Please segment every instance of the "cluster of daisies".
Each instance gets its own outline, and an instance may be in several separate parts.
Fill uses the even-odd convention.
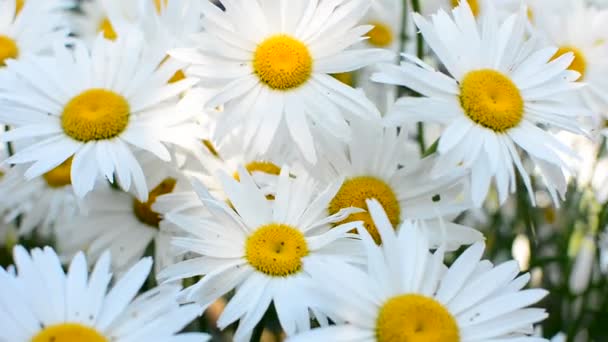
[[[604,218],[608,163],[602,163],[604,118],[608,116],[608,12],[599,1],[569,0],[219,0],[0,0],[0,123],[4,125],[0,185],[0,242],[12,251],[11,265],[0,269],[0,341],[60,342],[258,340],[400,342],[547,341],[536,326],[554,313],[537,306],[547,295],[521,261],[520,243],[511,256],[483,259],[492,232],[479,230],[492,211],[523,203],[553,213],[568,200],[566,190],[579,187],[594,197],[584,209]],[[602,250],[604,272],[608,273],[608,233],[601,234],[608,220],[594,220],[593,230],[578,221],[571,286],[587,294],[597,251]],[[552,233],[544,226],[538,238]],[[33,238],[39,247],[25,248]]]

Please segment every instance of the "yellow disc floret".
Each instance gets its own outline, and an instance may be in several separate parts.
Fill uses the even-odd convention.
[[[16,0],[15,6],[16,4],[15,12],[15,16],[16,16],[20,13],[24,6],[25,2],[25,0]]]
[[[100,333],[94,329],[77,323],[63,323],[61,324],[53,325],[45,328],[32,338],[30,342],[81,342],[85,341],[90,342],[109,342],[109,340]]]
[[[482,126],[501,133],[515,127],[521,122],[524,112],[524,101],[518,88],[508,77],[497,71],[489,69],[483,69],[470,72],[465,76],[460,85],[460,99],[461,105],[466,115],[473,121]]]
[[[473,15],[477,17],[479,14],[479,4],[478,0],[451,0],[452,7],[456,7],[458,6],[460,2],[468,2],[469,5],[472,11]]]
[[[338,192],[329,204],[328,210],[330,214],[334,214],[345,208],[354,207],[363,209],[367,209],[366,199],[377,199],[383,207],[391,223],[395,227],[399,224],[400,218],[400,206],[396,194],[388,184],[378,178],[369,176],[361,176],[346,180]],[[381,243],[381,237],[370,215],[366,212],[351,214],[351,215],[339,224],[356,221],[363,221],[364,225],[367,230],[377,243]]]
[[[0,35],[0,67],[6,66],[6,59],[13,59],[17,58],[19,54],[19,50],[17,45],[15,41],[7,36],[3,35]]]
[[[391,298],[381,307],[376,323],[376,340],[379,342],[457,342],[460,340],[459,333],[459,329],[456,321],[449,311],[442,305],[434,299],[416,294],[407,294]]]
[[[149,193],[148,202],[141,202],[134,198],[133,207],[134,214],[140,222],[152,227],[158,228],[161,220],[161,215],[151,209],[152,206],[158,197],[164,195],[171,193],[174,189],[177,183],[176,179],[170,178],[166,178]]]
[[[254,172],[260,172],[272,175],[280,175],[281,168],[275,164],[271,162],[265,161],[254,161],[245,165],[246,170],[251,174]],[[240,177],[238,173],[239,172],[235,172],[234,177],[237,181],[240,181]]]
[[[168,0],[154,0],[154,4],[156,9],[158,13],[162,13],[161,12],[168,4]]]
[[[249,264],[258,271],[270,276],[279,277],[283,277],[295,274],[301,271],[302,267],[302,258],[308,255],[308,246],[304,236],[299,230],[290,226],[283,224],[274,223],[263,226],[259,228],[246,240],[245,251],[245,257]]]
[[[43,175],[44,180],[46,181],[49,187],[56,188],[60,188],[71,184],[71,168],[73,157],[70,157],[60,165],[49,171]]]
[[[61,122],[64,132],[69,136],[76,140],[84,142],[109,139],[116,137],[125,130],[129,122],[130,108],[128,101],[122,96],[112,91],[101,89],[90,89],[71,99],[65,107],[61,116]]]
[[[574,47],[568,46],[564,46],[559,48],[557,52],[554,55],[551,60],[553,60],[569,52],[573,53],[574,58],[568,69],[580,73],[579,81],[583,79],[585,75],[587,67],[587,62],[585,56],[582,51]]]
[[[267,39],[257,46],[254,56],[253,65],[254,72],[262,82],[272,89],[286,91],[298,87],[307,81],[310,77],[312,72],[313,60],[311,55],[306,45],[302,42],[296,39],[286,35],[277,35]]]
[[[393,41],[394,37],[390,27],[384,23],[378,22],[373,22],[369,24],[375,27],[367,33],[368,40],[369,44],[379,47],[386,47],[390,45]]]
[[[100,23],[98,28],[98,32],[102,32],[104,37],[105,38],[109,40],[116,40],[118,36],[114,28],[109,19],[110,18],[104,18]]]

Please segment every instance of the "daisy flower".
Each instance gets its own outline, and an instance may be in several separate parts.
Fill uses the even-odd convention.
[[[184,65],[170,59],[159,67],[160,61],[143,55],[145,43],[138,31],[133,31],[114,42],[99,37],[90,51],[80,41],[75,40],[70,48],[60,44],[55,44],[53,57],[36,57],[32,56],[8,63],[7,71],[11,72],[14,81],[0,85],[0,120],[16,128],[2,135],[3,141],[15,141],[30,138],[38,139],[35,143],[19,151],[6,161],[12,164],[34,163],[24,174],[28,180],[46,173],[72,157],[71,178],[75,193],[80,197],[91,191],[101,174],[113,182],[115,173],[121,187],[128,191],[133,183],[138,199],[147,201],[148,190],[142,169],[132,152],[133,148],[147,150],[166,162],[171,159],[167,146],[189,134],[190,130],[179,130],[181,126],[188,127],[188,116],[175,114],[178,95],[194,84],[197,80],[186,79],[171,84],[167,83],[171,76]]]
[[[203,26],[205,31],[196,38],[196,48],[176,50],[169,54],[193,65],[188,72],[201,78],[201,82],[208,87],[219,87],[217,94],[205,104],[211,108],[225,104],[226,114],[221,116],[216,137],[222,138],[234,131],[243,136],[243,143],[262,153],[268,150],[279,131],[288,131],[290,139],[302,152],[308,161],[315,162],[316,154],[311,126],[318,125],[323,133],[347,140],[351,137],[349,127],[341,109],[347,109],[355,115],[364,118],[379,117],[379,112],[368,99],[327,74],[352,71],[381,60],[389,60],[393,54],[383,49],[348,48],[364,39],[371,26],[356,26],[371,4],[368,0],[343,0],[327,2],[300,0],[263,1],[255,0],[226,0],[221,2],[227,10],[223,11],[208,1],[201,2],[205,15]]]
[[[156,266],[157,271],[166,266],[173,263],[175,258],[170,248],[170,236],[175,227],[162,219],[161,215],[152,209],[157,197],[174,192],[182,192],[191,189],[190,183],[178,169],[169,164],[158,160],[153,156],[147,154],[139,157],[140,162],[144,168],[146,176],[146,183],[150,187],[147,201],[140,201],[133,194],[115,189],[109,186],[101,186],[85,198],[84,205],[87,211],[57,227],[57,237],[58,251],[69,258],[81,250],[85,251],[91,262],[96,261],[105,250],[109,250],[113,256],[113,268],[122,271],[129,267],[142,257],[148,245],[153,242],[154,246]]]
[[[253,329],[273,302],[281,325],[288,335],[310,328],[309,308],[321,320],[326,316],[308,305],[308,295],[301,289],[311,281],[309,275],[312,268],[322,273],[333,271],[325,267],[325,261],[331,260],[335,263],[360,262],[359,241],[348,233],[361,223],[353,222],[330,229],[331,224],[340,221],[353,210],[345,210],[331,216],[325,216],[325,208],[340,186],[337,182],[318,194],[314,189],[316,184],[304,174],[292,179],[287,168],[283,168],[279,177],[276,200],[267,200],[265,194],[254,182],[252,178],[242,166],[239,170],[240,183],[225,173],[221,177],[230,205],[215,199],[198,183],[194,183],[201,201],[210,213],[209,217],[194,217],[176,212],[167,214],[165,218],[193,236],[189,238],[176,237],[172,242],[177,246],[188,250],[197,257],[169,267],[159,274],[160,279],[171,281],[202,275],[201,279],[194,285],[184,290],[184,300],[197,302],[205,307],[232,290],[236,290],[218,321],[218,326],[223,329],[239,319],[234,341],[249,341]]]
[[[465,2],[453,10],[453,18],[441,9],[430,21],[417,14],[412,16],[427,42],[445,66],[450,75],[438,72],[414,57],[406,56],[407,60],[400,66],[388,65],[382,66],[382,71],[372,76],[375,81],[406,86],[421,94],[421,98],[407,97],[400,99],[386,119],[388,125],[401,125],[408,121],[421,121],[441,123],[447,126],[439,142],[438,151],[440,155],[435,174],[450,170],[457,164],[471,169],[472,196],[475,204],[480,207],[488,192],[491,182],[495,178],[500,203],[504,203],[509,193],[516,190],[515,167],[521,176],[534,203],[530,178],[522,163],[517,146],[526,152],[540,170],[544,180],[556,204],[558,192],[562,197],[567,189],[563,168],[567,167],[567,157],[574,157],[574,153],[538,124],[583,134],[577,120],[578,115],[589,113],[586,109],[564,101],[564,97],[580,88],[583,84],[575,82],[581,74],[567,69],[575,57],[569,53],[550,61],[557,51],[553,46],[534,51],[535,41],[526,39],[525,28],[527,20],[523,10],[500,24],[493,11],[489,11],[479,27],[469,6]]]
[[[555,58],[569,52],[574,55],[574,59],[569,66],[570,70],[577,71],[580,75],[579,82],[583,82],[587,85],[579,91],[580,100],[593,111],[608,117],[608,82],[604,76],[608,71],[608,35],[607,30],[608,10],[601,11],[592,7],[588,7],[581,1],[574,1],[575,5],[570,6],[569,10],[557,14],[540,12],[535,17],[535,25],[536,33],[545,38],[547,45],[555,46],[559,48],[554,57]]]
[[[118,32],[128,29],[132,25],[136,24],[139,17],[139,5],[143,2],[139,1],[105,0],[90,0],[86,1],[81,1],[80,8],[81,13],[77,13],[72,16],[73,25],[76,34],[84,40],[92,43],[101,32],[106,39],[115,40],[118,36]],[[151,0],[142,0],[145,1],[153,1]]]
[[[35,228],[43,237],[51,238],[54,226],[75,217],[79,211],[79,204],[71,185],[70,168],[72,159],[68,159],[63,163],[39,177],[29,180],[23,178],[24,167],[20,166],[9,168],[5,174],[0,178],[0,200],[0,207],[5,223],[9,223],[20,217],[19,231],[20,235],[31,234]]]
[[[383,245],[379,247],[363,228],[360,232],[367,252],[368,265],[366,271],[349,265],[339,268],[329,274],[316,274],[312,271],[313,277],[323,277],[325,283],[333,284],[330,288],[314,291],[313,301],[329,312],[336,325],[313,330],[290,341],[433,341],[450,342],[497,341],[539,342],[547,340],[528,336],[533,333],[533,325],[547,317],[546,310],[526,307],[544,298],[548,291],[540,289],[521,290],[530,279],[529,273],[519,276],[518,262],[512,260],[494,267],[488,260],[481,260],[484,249],[483,243],[478,243],[470,247],[448,268],[443,265],[444,251],[442,247],[433,254],[429,254],[428,243],[415,225],[407,221],[396,233],[378,201],[370,200],[367,205],[382,235]]]
[[[327,210],[330,215],[348,207],[366,208],[366,200],[374,198],[380,202],[388,214],[391,222],[395,228],[404,220],[426,220],[429,236],[435,245],[445,242],[452,248],[482,240],[483,236],[477,230],[449,222],[443,224],[437,217],[446,215],[455,216],[473,205],[466,195],[469,191],[467,176],[462,169],[434,180],[430,174],[435,162],[435,157],[420,159],[416,146],[412,146],[404,132],[400,134],[396,128],[383,128],[379,121],[375,124],[353,121],[351,124],[355,138],[345,148],[333,149],[326,146],[320,162],[309,171],[326,184],[333,182],[337,179],[346,178],[341,188],[328,204]],[[347,222],[360,220],[376,242],[380,243],[380,235],[367,211],[353,214],[344,221]]]
[[[112,278],[109,252],[103,255],[89,275],[85,258],[82,252],[75,256],[66,275],[58,258],[51,248],[33,249],[30,255],[22,246],[16,246],[13,252],[18,275],[12,275],[0,267],[0,335],[0,340],[13,342],[84,341],[94,342],[123,341],[183,341],[189,338],[204,342],[210,338],[205,334],[178,334],[187,324],[198,316],[201,308],[194,304],[180,306],[176,300],[180,287],[174,285],[155,288],[136,297],[139,290],[146,280],[152,265],[152,258],[145,258],[135,265],[109,289]]]
[[[14,59],[31,54],[38,54],[50,50],[52,42],[67,37],[68,32],[65,29],[57,30],[64,25],[63,17],[60,12],[61,8],[66,6],[67,2],[60,0],[4,0],[0,2],[0,70],[6,65],[6,61],[10,59]]]

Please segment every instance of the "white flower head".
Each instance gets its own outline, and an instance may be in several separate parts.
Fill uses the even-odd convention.
[[[481,260],[484,249],[483,243],[478,243],[470,247],[454,261],[451,267],[444,266],[444,249],[440,248],[432,255],[427,241],[416,225],[406,221],[396,233],[378,201],[370,200],[367,205],[382,235],[383,245],[379,247],[364,229],[360,229],[368,260],[366,271],[348,265],[328,275],[312,273],[313,277],[324,277],[324,282],[333,284],[322,291],[314,291],[315,303],[330,313],[329,317],[338,323],[334,326],[317,328],[290,341],[417,341],[465,342],[497,340],[538,342],[547,340],[527,336],[533,333],[533,325],[547,317],[545,309],[526,308],[546,296],[547,291],[539,289],[521,290],[529,280],[529,274],[520,275],[516,261],[510,261],[494,267],[488,260]]]
[[[170,281],[202,275],[200,282],[184,290],[184,300],[193,301],[206,306],[230,291],[235,290],[235,294],[228,303],[218,322],[218,326],[223,329],[239,319],[235,341],[248,341],[255,326],[272,303],[276,309],[280,324],[288,335],[310,328],[309,308],[320,321],[326,315],[309,306],[308,295],[302,288],[312,281],[309,275],[312,268],[322,272],[332,272],[333,266],[361,262],[359,241],[354,234],[347,233],[361,224],[355,221],[332,228],[331,224],[340,221],[354,209],[346,210],[331,216],[325,215],[325,207],[340,186],[337,182],[318,194],[315,182],[304,174],[292,179],[287,168],[282,168],[277,187],[276,197],[271,201],[255,183],[250,175],[242,166],[239,170],[240,181],[236,181],[231,175],[222,174],[221,178],[230,206],[212,197],[200,184],[194,183],[202,203],[209,213],[205,216],[191,215],[184,211],[174,211],[165,215],[165,219],[175,224],[188,233],[190,237],[177,237],[172,241],[176,246],[192,253],[195,257],[167,268],[159,275],[162,280]]]
[[[112,181],[116,178],[122,189],[129,190],[133,186],[140,200],[147,200],[148,190],[142,169],[133,154],[133,150],[144,149],[167,161],[172,159],[167,147],[189,135],[189,117],[175,114],[176,106],[180,94],[194,84],[197,80],[187,79],[172,83],[167,82],[183,65],[173,60],[163,63],[157,58],[148,59],[144,53],[145,43],[140,31],[131,31],[114,42],[98,37],[91,49],[87,49],[82,42],[75,40],[72,47],[56,44],[53,57],[28,56],[17,61],[9,61],[7,71],[13,74],[14,82],[0,84],[0,108],[2,120],[15,128],[1,137],[5,142],[34,138],[36,142],[13,155],[7,162],[13,164],[33,163],[25,173],[26,178],[31,179],[47,172],[72,157],[71,180],[76,194],[81,198],[92,190],[99,178],[104,177]]]
[[[178,334],[184,327],[200,314],[200,307],[194,304],[179,305],[176,298],[181,287],[173,285],[158,287],[136,297],[139,290],[146,280],[152,266],[151,258],[142,259],[111,286],[110,253],[104,253],[90,274],[87,268],[87,261],[82,253],[76,254],[66,274],[62,268],[58,257],[51,248],[33,249],[30,254],[22,246],[16,246],[14,252],[17,274],[12,275],[0,267],[0,290],[0,340],[15,342],[80,341],[94,342],[123,341],[182,341],[187,335],[204,342],[210,338],[205,334]]]
[[[352,214],[345,222],[362,220],[364,225],[376,242],[380,243],[380,236],[369,214],[365,212],[367,199],[376,199],[381,203],[394,227],[398,227],[403,220],[425,220],[424,226],[433,245],[448,243],[450,249],[455,249],[464,244],[469,244],[483,240],[482,234],[475,229],[449,222],[449,219],[454,217],[473,206],[468,194],[470,190],[468,175],[462,168],[453,170],[451,174],[436,178],[432,177],[431,172],[437,162],[435,157],[420,158],[417,149],[408,148],[411,144],[404,130],[399,131],[395,128],[383,128],[380,122],[364,122],[353,120],[351,125],[355,138],[345,146],[333,148],[328,144],[324,146],[323,152],[317,165],[310,167],[310,172],[325,184],[330,184],[341,177],[345,179],[340,189],[328,205],[327,212],[332,214],[349,207],[361,208],[363,212]],[[444,216],[447,223],[438,218]]]
[[[393,54],[385,50],[354,48],[372,26],[356,26],[371,4],[368,0],[345,0],[325,2],[302,0],[261,1],[257,0],[223,0],[224,12],[208,1],[202,1],[204,9],[204,32],[197,37],[196,48],[171,51],[171,55],[179,59],[194,64],[187,72],[198,77],[207,87],[218,88],[217,94],[206,104],[209,108],[224,104],[226,111],[218,123],[217,137],[222,138],[234,131],[243,136],[244,145],[263,153],[274,143],[284,142],[275,138],[279,132],[289,131],[287,136],[301,151],[309,162],[317,160],[312,127],[318,126],[320,134],[332,135],[343,140],[350,140],[350,130],[343,113],[345,109],[360,117],[367,118],[379,117],[379,112],[365,96],[327,74],[353,71],[380,60],[387,60]]]
[[[417,14],[412,15],[426,41],[447,69],[449,75],[434,70],[423,62],[411,56],[399,66],[387,65],[372,78],[379,82],[404,85],[421,94],[421,98],[407,97],[400,99],[386,119],[387,124],[393,125],[421,121],[441,123],[447,126],[439,142],[438,150],[440,158],[434,173],[439,174],[457,165],[472,169],[471,175],[472,195],[475,204],[479,206],[486,197],[491,184],[495,180],[500,202],[504,203],[509,193],[515,192],[516,178],[515,168],[521,176],[534,203],[532,186],[528,172],[523,166],[518,147],[525,151],[539,169],[556,205],[560,194],[563,198],[566,188],[564,168],[568,167],[568,158],[574,158],[575,154],[539,125],[580,133],[584,133],[577,120],[580,115],[589,114],[588,110],[565,101],[565,97],[584,85],[576,81],[581,74],[567,69],[575,57],[570,52],[552,60],[558,48],[548,47],[535,51],[536,41],[526,38],[526,14],[524,9],[500,23],[492,9],[477,22],[468,4],[464,2],[449,15],[442,9],[428,20]]]

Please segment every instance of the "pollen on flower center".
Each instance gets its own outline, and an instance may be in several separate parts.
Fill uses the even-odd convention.
[[[3,35],[0,35],[0,68],[6,65],[5,61],[8,59],[13,59],[17,58],[19,54],[19,50],[17,45],[15,41],[7,36]]]
[[[90,89],[71,99],[64,108],[61,118],[62,128],[66,134],[76,140],[83,142],[98,140],[102,140],[114,138],[124,131],[128,125],[130,113],[130,106],[127,100],[122,96],[112,91],[101,89]]]
[[[158,197],[172,192],[176,186],[177,180],[172,178],[167,178],[149,192],[148,202],[141,202],[134,198],[133,207],[134,214],[140,222],[152,227],[158,228],[162,217],[156,212],[151,209],[152,206]]]
[[[373,22],[369,24],[375,27],[367,33],[367,37],[369,37],[368,42],[372,45],[379,47],[386,47],[390,45],[393,41],[393,34],[390,27],[384,23],[378,22]]]
[[[376,340],[379,342],[458,342],[460,339],[458,326],[454,318],[446,308],[434,299],[416,294],[407,294],[394,297],[390,299],[381,307],[376,322]]]
[[[254,172],[260,172],[265,173],[271,175],[280,175],[281,168],[275,164],[271,162],[265,161],[254,161],[245,165],[245,169],[251,174]],[[234,177],[235,180],[240,181],[240,177],[238,173],[239,172],[235,172]]]
[[[363,209],[367,208],[366,199],[377,199],[383,207],[391,223],[395,227],[399,224],[401,211],[398,199],[392,188],[385,182],[375,177],[367,176],[359,176],[345,181],[338,192],[329,204],[328,210],[330,214],[334,214],[345,208],[354,207]],[[370,215],[366,212],[352,214],[339,224],[356,221],[363,221],[365,227],[370,234],[378,244],[381,242],[381,237]]]
[[[77,323],[64,323],[60,324],[54,325],[45,328],[32,338],[30,342],[80,342],[84,341],[91,342],[110,342],[107,338],[94,329]]]
[[[516,126],[521,122],[524,112],[524,101],[518,88],[508,77],[497,71],[489,69],[483,69],[470,72],[465,76],[460,85],[460,103],[465,113],[471,120],[480,125],[496,132],[504,132]]]
[[[260,272],[272,276],[279,277],[283,277],[295,274],[301,271],[302,267],[302,258],[308,255],[308,246],[304,236],[299,230],[290,226],[283,224],[274,223],[260,227],[247,239],[245,247],[245,257],[250,265]]]
[[[71,168],[73,157],[70,157],[60,165],[49,171],[43,175],[44,180],[46,181],[49,187],[54,188],[60,188],[71,184]]]
[[[469,5],[472,11],[473,15],[477,17],[479,13],[479,5],[478,0],[451,0],[451,3],[452,7],[456,7],[458,6],[460,2],[464,2],[464,1],[468,2]]]
[[[568,69],[574,71],[579,72],[580,76],[578,80],[580,81],[584,78],[587,67],[587,62],[585,56],[582,51],[574,47],[568,46],[562,46],[558,50],[551,59],[551,61],[569,52],[573,53],[574,58]]]
[[[100,23],[98,28],[98,32],[102,32],[104,37],[105,38],[109,40],[116,40],[118,36],[111,23],[109,19],[110,18],[105,17]]]
[[[313,59],[306,45],[300,41],[287,35],[277,35],[267,39],[257,46],[254,56],[253,65],[254,73],[258,76],[261,81],[272,89],[286,91],[297,87],[303,84],[310,78],[312,71]]]

